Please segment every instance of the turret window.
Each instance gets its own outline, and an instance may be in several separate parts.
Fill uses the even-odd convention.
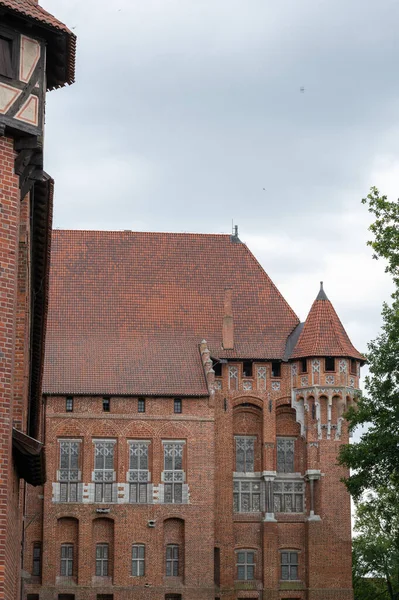
[[[334,372],[335,370],[335,359],[332,357],[326,357],[325,360],[325,371],[328,372]]]
[[[357,374],[357,366],[356,361],[355,359],[351,359],[350,364],[350,370],[351,374]]]
[[[306,373],[307,371],[307,359],[305,358],[303,359],[301,359],[301,373]]]

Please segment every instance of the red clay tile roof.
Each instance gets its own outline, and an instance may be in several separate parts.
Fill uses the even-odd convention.
[[[364,361],[365,359],[353,346],[342,324],[331,303],[328,299],[321,284],[320,291],[312,306],[293,352],[292,351],[291,358],[300,358],[316,356],[335,356],[355,358]]]
[[[229,235],[215,235],[54,230],[52,242],[49,317],[47,330],[44,390],[47,394],[174,395],[207,395],[207,388],[199,352],[199,344],[204,337],[214,357],[277,359],[283,358],[287,338],[300,321],[245,245],[233,242]],[[222,350],[222,329],[225,290],[232,287],[235,348],[227,351]]]
[[[76,36],[61,22],[36,3],[34,0],[0,0],[0,8],[4,8],[18,15],[34,21],[38,24],[55,31],[64,34],[65,40],[65,75],[58,81],[50,82],[49,89],[53,87],[57,87],[67,84],[72,84],[75,79],[75,65],[76,43]],[[58,72],[60,68],[60,64],[58,64]],[[51,73],[47,74],[51,77]]]

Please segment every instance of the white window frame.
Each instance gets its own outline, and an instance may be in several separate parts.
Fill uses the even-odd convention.
[[[129,470],[127,474],[127,480],[129,483],[129,502],[136,504],[144,504],[149,502],[150,496],[150,488],[149,483],[151,480],[151,473],[149,470],[149,447],[152,441],[148,440],[139,440],[128,440],[129,464]],[[147,469],[142,469],[140,462],[140,454],[138,457],[138,469],[131,469],[131,460],[132,456],[131,451],[133,444],[141,445],[147,447],[147,454],[146,459],[147,465]]]
[[[74,438],[58,438],[59,448],[59,468],[57,471],[57,480],[59,487],[60,502],[82,502],[82,497],[81,472],[79,465],[81,454],[81,448],[82,440]],[[77,467],[71,467],[71,453],[69,452],[68,468],[63,468],[61,464],[62,458],[62,444],[77,444]],[[66,493],[62,498],[64,489]]]
[[[116,478],[115,465],[115,447],[118,441],[114,439],[104,439],[96,438],[92,440],[94,447],[94,469],[92,473],[92,480],[94,484],[94,503],[112,503],[117,501],[116,495],[117,496],[114,482]],[[113,446],[112,463],[112,468],[96,468],[96,446],[100,444],[107,444]],[[109,487],[111,491],[110,500],[106,498]],[[104,466],[105,464],[105,454],[104,456]],[[97,490],[102,492],[98,494]]]
[[[163,452],[163,463],[164,469],[161,476],[164,487],[164,503],[176,504],[180,504],[184,503],[183,495],[185,480],[184,459],[184,448],[186,443],[185,440],[162,440]],[[165,446],[168,445],[178,446],[177,445],[182,446],[181,469],[176,469],[176,456],[172,457],[173,469],[166,469],[166,463]],[[167,501],[167,496],[170,498]]]
[[[238,549],[235,551],[236,559],[236,581],[255,581],[256,577],[256,551],[253,549]],[[239,554],[244,554],[244,562],[239,562]],[[240,569],[244,569],[244,577],[239,577]],[[253,555],[253,560],[251,563],[248,557],[249,553]],[[249,577],[249,570],[252,569],[252,577]]]
[[[132,576],[137,577],[141,577],[145,576],[145,544],[136,543],[132,545]],[[142,556],[140,556],[140,552],[142,549]],[[134,555],[137,554],[137,556]]]

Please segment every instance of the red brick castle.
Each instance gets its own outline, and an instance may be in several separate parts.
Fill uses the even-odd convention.
[[[29,500],[25,567],[27,600],[246,600],[352,600],[350,498],[340,480],[347,472],[336,464],[339,445],[349,442],[344,410],[354,401],[363,357],[353,346],[322,286],[303,325],[239,236],[118,232],[54,231],[52,248],[49,315],[42,410],[47,464],[47,481],[43,488],[33,488]]]

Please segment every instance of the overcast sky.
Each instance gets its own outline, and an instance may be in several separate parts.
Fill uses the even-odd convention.
[[[41,5],[65,22],[78,36],[76,82],[72,87],[50,92],[47,103],[46,169],[56,180],[54,227],[61,228],[230,233],[232,220],[239,226],[239,236],[249,247],[303,321],[323,279],[326,290],[357,349],[365,352],[367,341],[378,333],[382,300],[389,299],[390,283],[382,264],[371,259],[371,250],[366,247],[370,218],[361,201],[373,184],[389,195],[399,196],[399,78],[397,74],[399,53],[399,2],[390,0],[185,0],[41,0]]]

